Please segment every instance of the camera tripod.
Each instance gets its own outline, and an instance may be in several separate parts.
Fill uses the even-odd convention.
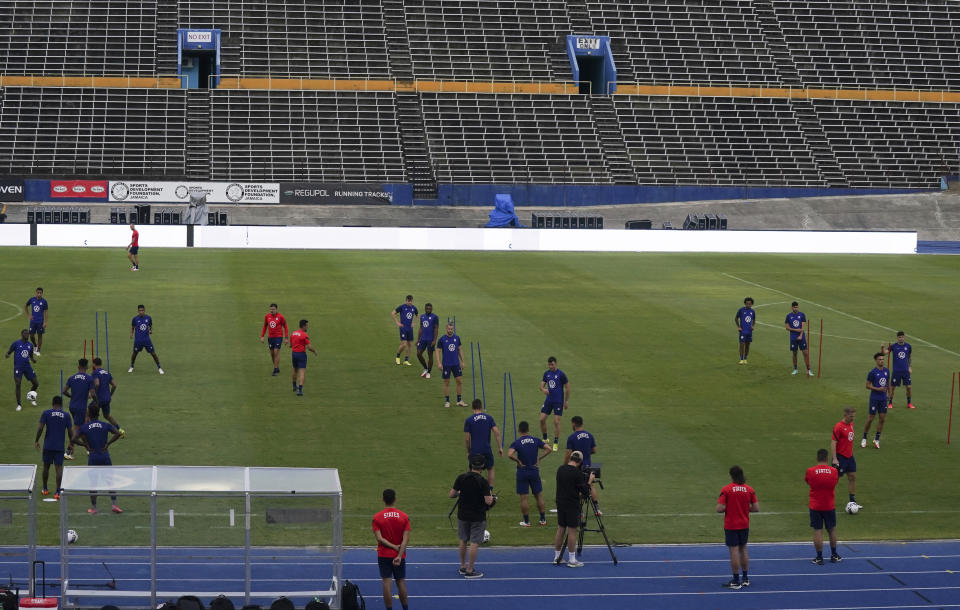
[[[578,556],[582,554],[584,533],[588,531],[601,533],[602,536],[615,566],[618,564],[618,560],[614,552],[611,544],[607,536],[603,522],[602,517],[599,513],[599,504],[589,495],[581,497],[580,506],[580,526],[578,534],[577,551]],[[588,527],[590,516],[592,514],[596,522],[596,529],[592,529]]]

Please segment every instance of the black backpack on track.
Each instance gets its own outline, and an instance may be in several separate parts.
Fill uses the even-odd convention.
[[[365,602],[362,595],[359,590],[358,586],[347,579],[342,586],[341,593],[342,602],[341,606],[343,610],[365,610]]]

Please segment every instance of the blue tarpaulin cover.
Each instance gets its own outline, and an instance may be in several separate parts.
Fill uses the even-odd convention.
[[[515,212],[511,194],[497,194],[495,197],[495,207],[489,214],[490,220],[485,227],[525,227],[520,222]]]

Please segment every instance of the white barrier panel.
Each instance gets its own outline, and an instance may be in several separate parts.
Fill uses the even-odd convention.
[[[104,247],[125,248],[130,242],[132,232],[128,225],[112,225],[80,224],[74,225],[38,224],[37,229],[37,245],[42,246],[77,247]],[[137,225],[137,229],[140,233],[139,245],[144,248],[167,247],[186,247],[186,225]]]
[[[28,246],[30,243],[30,230],[29,225],[23,224],[0,224],[0,246]]]
[[[916,252],[917,236],[915,232],[728,231],[600,230],[441,228],[205,226],[196,228],[195,246],[211,248],[401,250],[435,250],[625,252],[703,252],[764,253],[911,254]]]

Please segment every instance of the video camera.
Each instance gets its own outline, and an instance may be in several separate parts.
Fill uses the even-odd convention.
[[[588,477],[592,474],[594,478],[594,482],[598,484],[602,490],[604,487],[601,478],[601,472],[602,464],[598,463],[594,464],[586,465],[582,465],[581,468],[582,472]]]

